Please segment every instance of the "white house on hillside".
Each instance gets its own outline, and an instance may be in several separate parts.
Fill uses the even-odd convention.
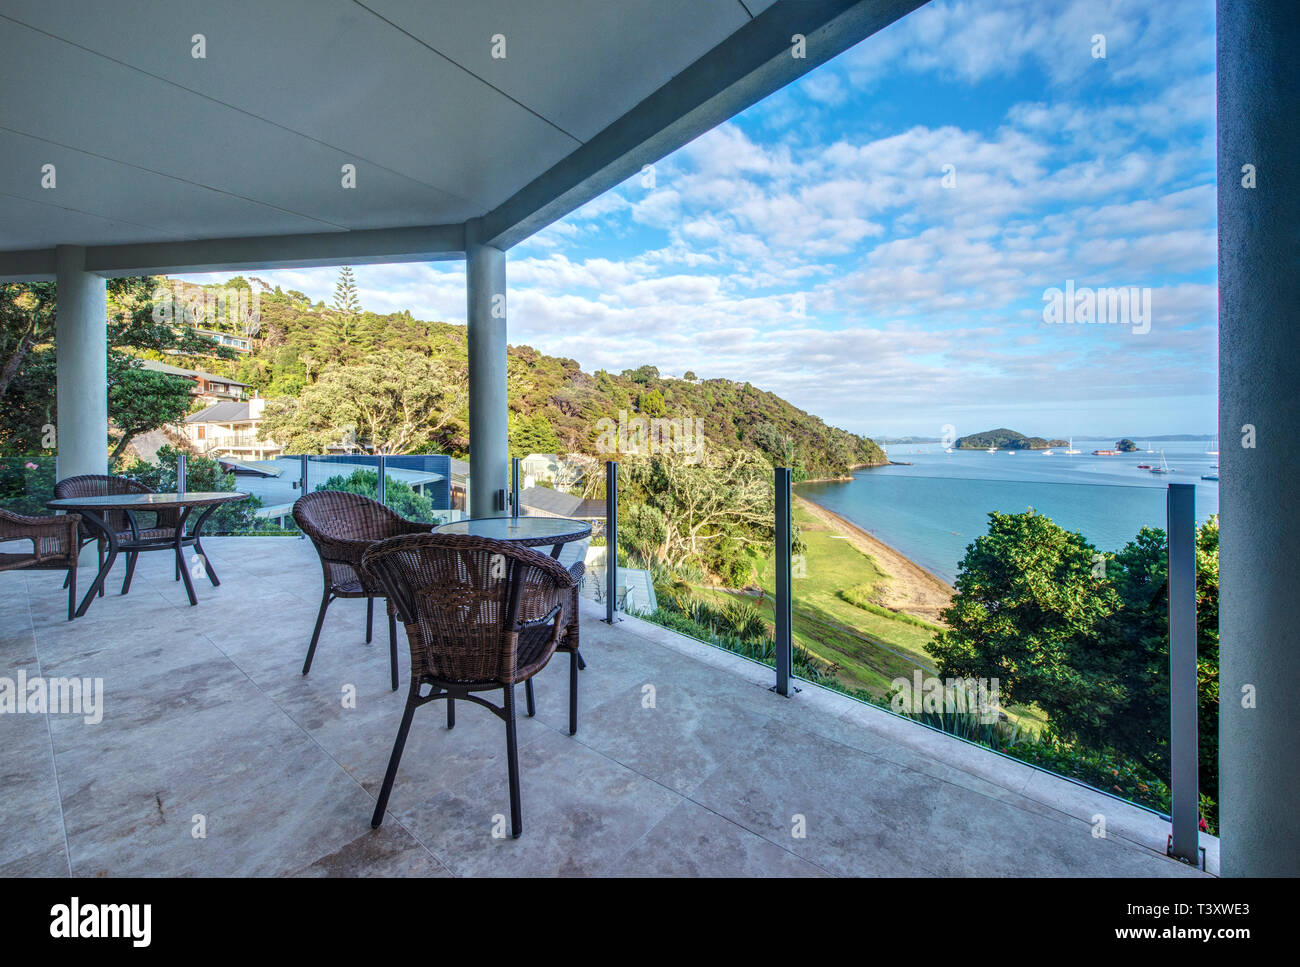
[[[184,422],[185,435],[197,452],[206,456],[223,456],[246,460],[271,460],[283,454],[283,447],[271,440],[259,439],[258,433],[266,402],[264,398],[255,397],[247,400],[217,402],[187,417]]]

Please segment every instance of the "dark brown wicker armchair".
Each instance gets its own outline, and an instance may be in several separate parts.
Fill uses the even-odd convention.
[[[23,568],[67,571],[65,585],[68,589],[68,620],[74,619],[76,606],[76,574],[78,554],[82,545],[78,539],[80,516],[76,514],[57,516],[29,517],[0,508],[0,543],[15,541],[31,541],[32,549],[30,553],[22,551],[0,552],[0,572]]]
[[[295,502],[292,513],[299,527],[312,541],[319,555],[323,571],[324,591],[315,626],[302,671],[305,676],[310,670],[328,606],[335,598],[365,598],[367,602],[366,643],[372,642],[374,599],[386,597],[385,589],[360,571],[361,556],[374,543],[394,536],[429,533],[430,525],[411,521],[395,513],[379,502],[353,493],[324,490],[306,494]],[[395,619],[391,604],[388,608],[391,681],[393,691],[398,688],[398,669]]]
[[[485,706],[505,722],[513,837],[522,832],[514,693],[516,684],[528,681],[545,667],[556,650],[565,622],[573,580],[567,569],[545,555],[514,543],[467,536],[437,533],[386,540],[365,551],[361,566],[386,588],[390,601],[405,624],[411,655],[411,682],[405,709],[372,820],[372,827],[381,825],[415,708],[440,698],[447,701],[447,728],[454,728],[457,698]],[[474,693],[500,688],[504,694],[500,708]]]
[[[104,513],[103,518],[108,527],[115,532],[127,556],[127,566],[121,593],[128,594],[139,554],[143,550],[174,550],[174,539],[180,511],[174,507],[156,511],[138,512],[117,510]],[[150,494],[155,492],[149,487],[132,479],[103,475],[82,475],[62,479],[55,484],[54,492],[55,498],[87,498],[127,494]],[[92,542],[97,542],[100,569],[104,564],[106,543],[103,535],[84,522],[81,528],[81,547]],[[176,580],[180,579],[180,561],[178,557],[176,568]],[[137,518],[137,512],[145,516],[143,523]],[[100,598],[104,593],[102,583],[99,589]]]

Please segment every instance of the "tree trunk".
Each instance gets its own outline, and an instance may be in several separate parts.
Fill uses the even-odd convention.
[[[0,371],[0,396],[4,396],[8,386],[20,368],[26,357],[34,340],[36,327],[34,318],[20,339],[16,348]]]
[[[136,434],[135,432],[128,432],[124,431],[122,435],[108,459],[108,465],[110,469],[125,450]]]

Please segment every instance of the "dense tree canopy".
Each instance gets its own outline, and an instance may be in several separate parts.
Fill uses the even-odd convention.
[[[960,566],[953,603],[943,616],[949,628],[937,636],[930,649],[944,676],[999,679],[1002,697],[1006,703],[1039,704],[1057,721],[1056,711],[1081,718],[1105,715],[1116,702],[1114,664],[1098,649],[1097,624],[1117,608],[1119,597],[1096,564],[1096,549],[1080,534],[1066,531],[1048,518],[1031,511],[1019,514],[990,513],[989,531],[972,542]]]
[[[109,279],[107,284],[108,306],[108,410],[111,427],[106,427],[106,447],[112,445],[114,461],[136,435],[180,420],[191,407],[190,382],[184,379],[143,369],[142,357],[180,356],[204,357],[210,365],[224,365],[235,353],[186,327],[177,327],[155,316],[153,294],[161,280],[151,277]],[[56,423],[56,387],[55,314],[58,290],[54,283],[0,284],[0,452],[39,452],[51,448],[45,428]]]
[[[1158,528],[1145,528],[1118,552],[1102,555],[1078,533],[1069,532],[1034,511],[1018,514],[991,513],[988,533],[974,540],[961,563],[953,603],[943,616],[949,628],[936,636],[930,647],[942,677],[998,678],[1003,704],[1035,704],[1048,714],[1052,733],[1092,748],[1111,748],[1144,764],[1154,777],[1168,777],[1169,707],[1168,571],[1166,534]],[[1197,538],[1198,670],[1202,792],[1217,800],[1218,642],[1218,521],[1213,517],[1199,528]]]
[[[785,463],[794,468],[796,479],[845,475],[852,466],[884,463],[884,454],[872,441],[834,428],[771,393],[724,379],[665,378],[654,365],[639,366],[617,375],[603,371],[586,374],[574,360],[549,356],[522,344],[509,347],[507,378],[512,431],[533,442],[511,440],[511,453],[556,452],[595,454],[599,420],[637,417],[700,420],[709,447],[756,449],[771,463]],[[341,279],[331,306],[313,302],[300,292],[273,289],[258,280],[237,278],[226,285],[252,287],[259,293],[261,322],[257,349],[215,369],[249,384],[269,399],[302,398],[315,383],[341,368],[364,367],[389,352],[412,353],[443,363],[448,372],[467,373],[467,350],[464,326],[418,320],[406,311],[383,315],[361,310],[354,315],[355,288]],[[460,457],[468,454],[467,420],[463,408],[429,435],[431,446]],[[310,441],[299,432],[290,448],[295,451]],[[339,326],[347,326],[348,340],[342,340]]]
[[[708,451],[699,464],[689,463],[678,455],[660,455],[630,459],[623,461],[621,498],[627,506],[626,540],[642,559],[677,569],[687,565],[709,570],[731,584],[742,584],[750,578],[750,565],[744,552],[749,547],[762,556],[771,552],[774,523],[774,480],[770,465],[758,454],[749,450]]]
[[[264,436],[281,444],[289,453],[319,453],[341,443],[379,454],[414,453],[445,449],[465,422],[468,384],[464,373],[441,360],[410,351],[388,351],[351,365],[334,364],[326,368],[317,380],[305,387],[297,398],[285,397],[268,402],[261,430]]]

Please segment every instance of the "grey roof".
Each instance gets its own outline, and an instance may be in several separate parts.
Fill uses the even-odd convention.
[[[210,381],[221,382],[229,385],[246,387],[250,384],[245,384],[233,378],[199,370],[193,370],[175,366],[161,361],[150,359],[142,359],[141,361],[145,369],[162,373],[190,378],[197,377]]]
[[[545,487],[531,487],[523,490],[520,495],[521,507],[534,509],[551,515],[583,519],[603,519],[606,514],[606,506],[604,501],[592,499],[585,499]]]
[[[250,422],[249,407],[249,402],[222,401],[211,405],[185,418],[185,423],[227,423]]]

